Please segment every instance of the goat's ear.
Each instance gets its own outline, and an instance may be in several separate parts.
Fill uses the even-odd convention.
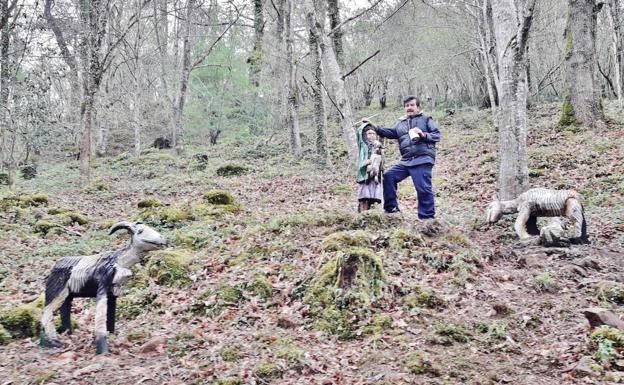
[[[135,228],[133,224],[129,222],[125,221],[123,221],[115,224],[111,227],[109,231],[109,235],[111,235],[115,232],[121,229],[126,229],[132,234],[136,233],[135,232]]]

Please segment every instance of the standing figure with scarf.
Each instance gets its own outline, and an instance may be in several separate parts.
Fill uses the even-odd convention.
[[[383,148],[375,129],[371,124],[365,124],[357,129],[357,139],[359,151],[358,167],[357,171],[356,180],[358,184],[358,212],[367,211],[376,203],[381,203],[382,193],[382,187],[381,183],[383,171],[384,161]]]
[[[418,218],[423,219],[430,219],[435,217],[435,210],[434,195],[432,189],[432,169],[435,163],[436,143],[440,141],[440,133],[433,120],[430,116],[422,114],[420,110],[420,99],[415,96],[408,96],[403,101],[404,108],[406,115],[402,118],[391,128],[376,126],[367,119],[362,120],[364,124],[372,124],[378,136],[398,140],[401,157],[400,162],[385,172],[383,180],[383,187],[384,209],[386,213],[395,213],[400,211],[397,200],[397,189],[398,183],[410,176],[416,189],[418,202]]]

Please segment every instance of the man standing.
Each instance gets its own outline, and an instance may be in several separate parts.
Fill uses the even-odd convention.
[[[440,139],[440,133],[432,118],[421,113],[419,97],[413,96],[407,96],[403,101],[406,115],[392,128],[387,128],[376,126],[366,119],[362,122],[372,124],[379,136],[398,140],[401,157],[399,162],[384,173],[383,186],[384,208],[386,213],[399,212],[397,197],[397,184],[410,175],[416,190],[418,201],[418,218],[423,219],[435,218],[435,210],[434,197],[432,189],[432,169],[435,162],[435,150],[436,144]]]

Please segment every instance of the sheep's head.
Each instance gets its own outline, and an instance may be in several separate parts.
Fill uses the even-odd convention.
[[[141,222],[134,222],[134,223],[123,221],[112,226],[109,232],[109,236],[118,230],[123,229],[128,230],[132,235],[132,247],[141,251],[145,252],[157,249],[161,247],[166,246],[167,242],[163,236],[155,230]]]
[[[496,200],[491,203],[488,206],[486,210],[486,221],[491,224],[497,222],[501,218],[503,214],[503,210],[501,202],[498,200]]]

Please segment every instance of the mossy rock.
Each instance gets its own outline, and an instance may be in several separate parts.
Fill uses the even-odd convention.
[[[223,176],[225,177],[242,175],[248,172],[250,170],[246,167],[234,164],[227,164],[216,169],[216,174],[219,176]]]
[[[182,205],[144,208],[139,211],[138,219],[150,225],[156,226],[173,227],[179,227],[194,219],[194,217],[189,206],[184,204]]]
[[[270,362],[264,361],[259,364],[256,368],[255,372],[254,372],[257,377],[263,380],[268,380],[268,379],[281,377],[283,370],[279,366],[275,364]]]
[[[419,286],[414,287],[411,292],[411,293],[402,298],[402,304],[410,310],[421,308],[434,308],[440,304],[440,300],[431,289],[424,288]]]
[[[596,291],[598,298],[602,301],[606,301],[620,305],[624,303],[624,284],[616,282],[610,281],[602,281],[597,284]]]
[[[41,298],[30,303],[4,308],[0,310],[0,323],[13,339],[31,337],[37,335],[40,325],[39,321],[43,304],[43,299]]]
[[[9,185],[9,174],[6,172],[0,172],[0,185]]]
[[[5,211],[14,207],[18,207],[23,208],[30,207],[47,206],[49,201],[47,195],[43,193],[34,193],[32,194],[27,194],[11,196],[5,197],[0,200],[0,208]]]
[[[90,194],[98,194],[112,192],[113,190],[112,186],[107,182],[99,181],[95,181],[82,188],[83,192]]]
[[[338,251],[350,247],[371,247],[371,235],[367,232],[363,230],[357,230],[355,231],[341,231],[330,234],[322,241],[322,249],[326,251]]]
[[[265,300],[271,298],[273,294],[273,287],[270,283],[266,276],[260,274],[256,274],[250,282],[246,286],[246,290],[261,298]]]
[[[206,169],[208,164],[209,158],[210,157],[206,154],[198,153],[199,154],[194,154],[190,162],[189,163],[189,167],[190,169],[198,171],[202,171]]]
[[[211,190],[204,193],[202,197],[205,202],[215,205],[231,205],[235,203],[233,196],[228,192],[224,190]]]
[[[192,260],[191,254],[181,251],[159,250],[151,253],[146,268],[150,277],[155,279],[159,285],[170,286],[183,286],[190,283],[189,275],[190,271],[189,266]]]
[[[137,207],[140,208],[148,208],[159,207],[163,206],[163,205],[160,199],[153,197],[149,197],[141,200],[137,203]]]
[[[220,217],[225,213],[232,212],[236,212],[240,210],[240,206],[237,204],[219,205],[215,205],[207,203],[190,203],[190,210],[195,218],[203,218]]]

